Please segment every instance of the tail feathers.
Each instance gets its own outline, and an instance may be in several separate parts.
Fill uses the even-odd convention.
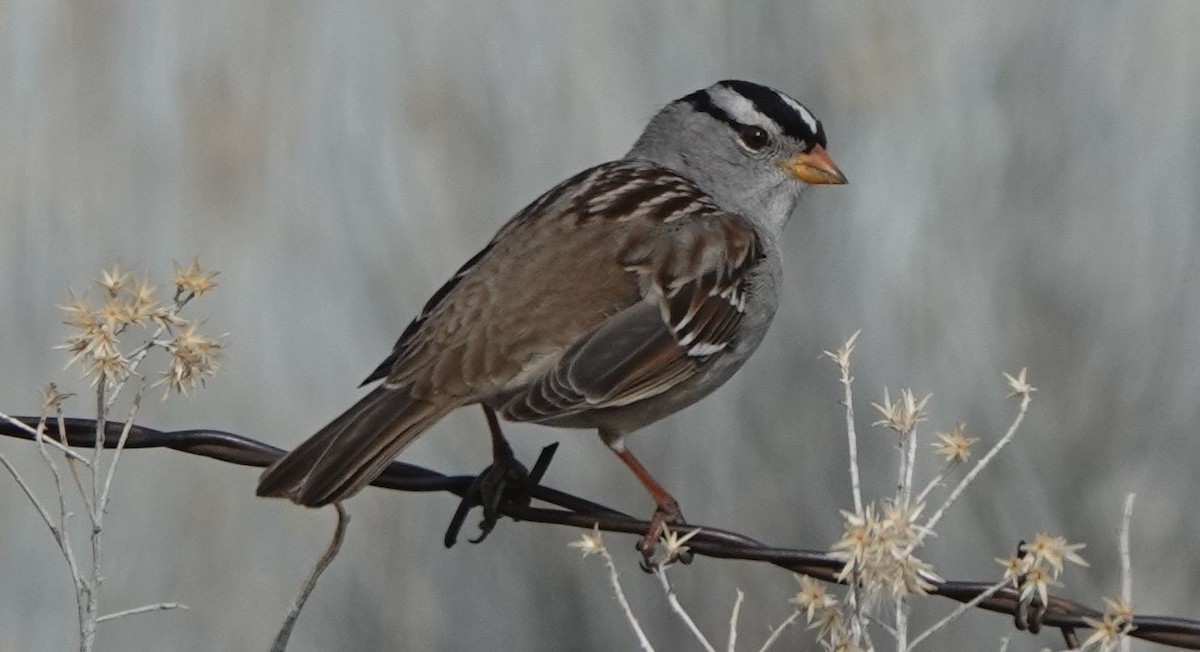
[[[256,495],[267,497],[286,497],[299,504],[310,506],[321,506],[349,498],[375,479],[408,444],[453,408],[412,398],[405,389],[390,389],[380,386],[295,449],[276,462],[261,475]]]

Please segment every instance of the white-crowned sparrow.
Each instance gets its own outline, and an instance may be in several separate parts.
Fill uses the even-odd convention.
[[[777,307],[782,230],[807,184],[843,184],[845,178],[826,153],[826,135],[820,122],[801,104],[774,89],[746,81],[722,81],[672,102],[655,115],[626,156],[585,171],[554,187],[515,216],[429,300],[421,314],[408,326],[387,358],[364,382],[384,381],[357,403],[264,472],[257,490],[260,496],[285,496],[302,505],[319,506],[348,498],[374,479],[411,441],[453,409],[478,402],[511,420],[598,430],[603,441],[631,468],[659,505],[648,540],[652,543],[661,522],[679,517],[678,505],[624,446],[627,434],[697,401],[725,382],[748,358],[761,341]]]

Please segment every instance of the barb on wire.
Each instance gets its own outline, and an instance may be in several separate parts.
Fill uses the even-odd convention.
[[[207,429],[163,431],[133,424],[125,434],[124,449],[166,448],[230,463],[254,467],[267,467],[286,451],[239,434]],[[976,601],[979,608],[1012,616],[1037,616],[1030,629],[1040,626],[1058,628],[1068,642],[1075,638],[1075,629],[1090,629],[1084,618],[1096,619],[1102,611],[1053,595],[1031,615],[1020,601],[1018,592],[1010,588],[995,590],[994,581],[938,581],[929,592],[964,603]],[[692,553],[715,558],[763,562],[833,583],[845,562],[818,551],[773,547],[739,533],[705,525],[688,543]],[[622,512],[571,494],[537,484],[531,490],[531,498],[551,506],[543,507],[506,501],[497,506],[500,513],[514,520],[560,525],[622,533],[643,534],[650,524]],[[372,485],[393,490],[417,492],[447,492],[463,498],[470,490],[475,476],[449,475],[395,460]],[[1138,627],[1129,634],[1133,637],[1182,649],[1200,650],[1200,620],[1166,616],[1134,615]],[[96,445],[97,425],[94,419],[64,418],[67,446],[88,447]],[[127,424],[107,420],[104,425],[103,446],[115,448]],[[0,421],[0,435],[33,441],[31,433],[12,423]],[[36,429],[38,417],[14,417],[14,420]],[[542,472],[549,463],[548,454],[537,465]],[[979,595],[994,590],[993,594],[979,601]]]

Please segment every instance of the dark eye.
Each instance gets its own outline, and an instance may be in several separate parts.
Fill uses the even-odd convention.
[[[744,126],[740,131],[740,139],[743,145],[753,151],[760,151],[769,144],[769,136],[765,130],[756,126]]]

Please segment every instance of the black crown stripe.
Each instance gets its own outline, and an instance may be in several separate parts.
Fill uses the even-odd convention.
[[[692,93],[681,100],[688,103],[696,110],[700,112],[706,113],[718,120],[727,124],[735,128],[739,128],[744,126],[723,109],[715,104],[706,88]]]
[[[751,102],[757,110],[778,124],[785,134],[797,140],[819,144],[823,147],[828,146],[822,124],[814,117],[816,124],[816,133],[812,131],[805,120],[781,95],[778,91],[756,83],[740,80],[724,80],[718,84],[741,95]]]

